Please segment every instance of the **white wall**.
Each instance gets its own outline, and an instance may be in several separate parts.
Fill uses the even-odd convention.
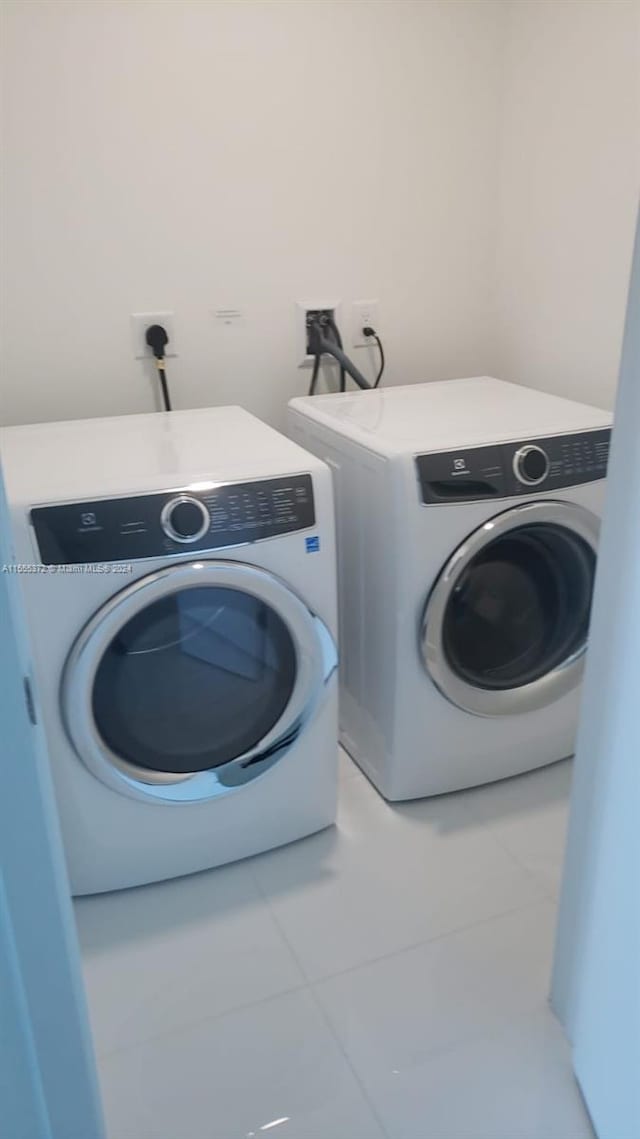
[[[517,0],[504,6],[506,20],[497,242],[497,283],[494,369],[498,375],[559,394],[612,407],[617,380],[640,178],[640,4],[635,0]]]
[[[502,6],[493,0],[368,0],[215,0],[9,0],[3,6],[4,101],[3,300],[1,420],[6,423],[148,410],[153,406],[152,381],[130,352],[129,313],[154,309],[175,310],[180,355],[169,371],[177,407],[236,401],[278,424],[287,398],[306,391],[310,374],[296,368],[294,300],[337,295],[344,300],[378,297],[391,383],[484,372],[492,361],[490,273],[496,166]],[[237,305],[247,314],[243,329],[216,329],[211,311]]]
[[[129,313],[171,308],[176,314],[179,357],[169,368],[174,400],[179,408],[235,401],[279,425],[287,398],[305,391],[310,374],[297,368],[294,300],[341,297],[345,325],[353,299],[378,297],[388,363],[387,382],[408,382],[484,372],[609,406],[615,390],[640,171],[640,0],[28,0],[6,0],[1,6],[4,99],[0,359],[0,423],[148,410],[157,396],[152,369],[132,358]],[[212,311],[239,306],[246,316],[242,328],[217,328]],[[360,348],[356,362],[371,369],[374,354]]]

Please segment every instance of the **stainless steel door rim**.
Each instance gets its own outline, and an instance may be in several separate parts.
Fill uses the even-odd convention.
[[[328,629],[284,582],[265,570],[239,562],[203,561],[174,565],[146,576],[112,597],[94,616],[79,634],[68,656],[61,684],[61,704],[66,729],[80,760],[100,780],[121,793],[139,799],[170,803],[201,801],[225,794],[255,779],[281,758],[288,746],[287,741],[297,735],[314,710],[326,683],[337,664],[337,650]],[[224,587],[249,594],[273,608],[287,626],[296,651],[296,674],[293,690],[282,715],[254,749],[211,770],[191,773],[171,773],[138,767],[111,751],[98,731],[93,714],[92,698],[95,675],[104,653],[122,627],[151,604],[178,592],[209,586]]]
[[[422,659],[431,678],[443,695],[460,709],[482,716],[495,716],[517,714],[542,708],[579,685],[583,672],[586,640],[562,662],[531,683],[500,690],[483,688],[470,683],[454,671],[443,648],[443,634],[447,608],[457,581],[465,570],[481,552],[498,539],[527,527],[546,524],[579,537],[595,555],[597,551],[600,523],[592,512],[574,503],[546,501],[521,504],[488,520],[470,535],[455,551],[439,575],[426,603],[420,627],[419,646]]]

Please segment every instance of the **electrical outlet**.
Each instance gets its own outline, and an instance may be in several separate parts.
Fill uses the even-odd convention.
[[[375,343],[371,337],[365,337],[362,332],[363,327],[369,326],[380,332],[379,323],[378,300],[360,300],[352,303],[352,344],[356,347],[365,347]]]
[[[148,312],[131,314],[131,325],[132,347],[133,354],[136,359],[151,357],[151,350],[147,344],[145,338],[147,329],[150,325],[157,324],[162,325],[165,329],[169,338],[165,355],[168,359],[178,355],[175,338],[175,324],[173,312],[164,311],[162,312]]]
[[[297,353],[300,366],[310,366],[315,358],[308,352],[308,328],[311,318],[320,314],[326,316],[331,314],[339,328],[340,320],[340,301],[318,301],[314,302],[296,302],[296,323]]]

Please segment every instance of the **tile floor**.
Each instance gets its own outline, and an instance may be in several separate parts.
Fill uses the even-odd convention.
[[[387,805],[343,754],[339,827],[278,851],[190,878],[77,902],[76,907],[109,1139],[314,1139],[591,1139],[593,1134],[573,1078],[568,1047],[546,1003],[570,779],[568,762],[466,793],[394,806]]]

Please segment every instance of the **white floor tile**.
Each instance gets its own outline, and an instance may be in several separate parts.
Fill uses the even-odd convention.
[[[463,799],[476,820],[488,829],[500,843],[516,857],[520,864],[537,877],[549,895],[558,897],[560,888],[566,838],[572,770],[572,762],[567,760],[531,772],[466,792]]]
[[[405,805],[385,804],[347,756],[342,754],[339,827],[236,866],[136,890],[78,901],[76,908],[110,1139],[333,1139],[593,1139],[572,1075],[568,1048],[546,1005],[557,886],[561,868],[571,767],[562,764],[473,791]],[[315,983],[316,998],[303,986],[308,978]]]
[[[492,836],[473,823],[459,795],[393,806],[386,803],[363,778],[346,780],[342,785],[338,827],[284,849],[267,854],[249,863],[306,975],[313,981],[541,899],[545,891]]]
[[[107,1058],[101,1064],[101,1079],[109,1139],[262,1139],[267,1136],[279,1139],[383,1139],[383,1134],[360,1088],[308,991],[299,991],[227,1015]]]
[[[384,1090],[378,1089],[374,1101],[390,1139],[593,1139],[593,1132],[571,1069],[570,1050],[558,1024],[546,1006],[516,1018],[507,1030],[463,1045],[399,1072]]]
[[[100,1055],[299,986],[303,978],[245,864],[239,864],[155,885],[77,900],[75,906],[95,1044]]]
[[[393,1099],[399,1080],[411,1077],[434,1056],[506,1028],[517,1015],[544,1005],[549,987],[556,907],[545,901],[521,911],[497,918],[348,972],[316,985],[316,992],[345,1051],[366,1086],[374,1094]]]

